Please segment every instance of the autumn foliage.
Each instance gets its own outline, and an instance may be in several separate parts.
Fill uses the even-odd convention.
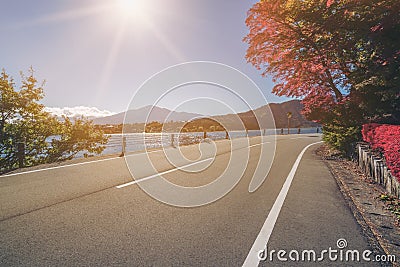
[[[385,125],[372,123],[363,125],[362,134],[364,141],[369,143],[372,148],[382,153],[386,160],[387,165],[391,171],[391,173],[395,176],[400,180],[400,126],[394,125]]]
[[[396,0],[326,0],[262,0],[249,10],[246,22],[250,33],[243,39],[248,45],[246,59],[261,71],[263,76],[272,75],[275,85],[272,91],[277,95],[301,98],[304,105],[304,113],[308,118],[324,125],[324,132],[336,138],[330,143],[335,144],[337,148],[344,149],[360,136],[361,125],[367,121],[400,123],[400,40],[400,1]]]

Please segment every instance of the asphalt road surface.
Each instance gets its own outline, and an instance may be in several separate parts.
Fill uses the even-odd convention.
[[[165,151],[153,151],[148,155],[155,167],[149,168],[146,164],[146,153],[138,153],[122,158],[115,158],[0,177],[0,266],[258,266],[270,265],[305,266],[313,265],[334,266],[379,266],[378,262],[365,262],[362,258],[364,252],[372,249],[349,209],[328,169],[314,153],[320,144],[320,135],[277,136],[275,155],[270,172],[260,187],[250,194],[249,187],[257,168],[268,168],[268,162],[259,162],[261,151],[269,155],[273,149],[273,137],[255,137],[235,145],[226,140],[211,144],[193,145],[181,149],[184,157],[172,162],[167,159],[176,157],[177,148],[169,148]],[[168,182],[187,187],[202,186],[217,180],[230,163],[234,173],[239,171],[245,159],[246,167],[240,181],[228,194],[214,202],[202,206],[189,208],[168,205],[151,197],[141,189],[140,184],[155,183],[162,175]],[[359,252],[360,262],[352,260],[349,250]],[[135,169],[133,182],[128,166]],[[365,253],[364,257],[374,259],[374,254]],[[237,159],[231,157],[233,149],[237,152]],[[315,259],[311,251],[315,251]]]

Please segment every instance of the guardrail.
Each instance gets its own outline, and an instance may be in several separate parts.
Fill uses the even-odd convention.
[[[247,132],[237,132],[236,134],[225,132],[191,132],[189,133],[139,133],[125,134],[112,139],[106,146],[106,149],[117,148],[119,147],[121,150],[121,156],[127,152],[132,151],[142,150],[150,148],[155,148],[171,146],[173,147],[183,145],[198,143],[206,139],[219,140],[224,139],[228,139],[247,136],[250,134]]]
[[[377,183],[383,185],[388,193],[400,199],[400,183],[396,177],[392,175],[390,171],[387,167],[383,158],[378,155],[372,151],[368,145],[364,143],[357,144],[358,158],[358,164],[361,169],[371,178]]]
[[[260,130],[234,131],[225,132],[227,131],[201,132],[187,132],[173,133],[169,132],[155,133],[136,133],[112,134],[109,141],[105,146],[105,149],[102,154],[104,155],[111,154],[119,154],[123,155],[128,152],[141,151],[147,149],[159,148],[164,147],[191,144],[200,142],[206,138],[214,140],[231,139],[249,136],[250,137],[268,135],[276,135],[283,134],[281,129],[262,129]],[[299,133],[306,134],[319,133],[319,128],[313,127],[309,128],[291,128],[289,133],[294,134]],[[76,156],[81,157],[82,152]]]
[[[205,139],[217,140],[226,139],[231,139],[243,137],[248,137],[284,134],[282,129],[262,129],[260,130],[230,131],[198,132],[190,132],[170,133],[166,132],[158,133],[137,133],[111,134],[107,144],[104,144],[104,149],[101,155],[124,155],[129,152],[140,151],[148,149],[191,144],[200,142]],[[17,158],[16,166],[20,168],[27,167],[25,160],[25,144],[21,142],[22,143],[16,143],[15,151]],[[313,127],[308,128],[290,128],[290,134],[308,134],[319,133],[319,128]],[[80,151],[73,157],[77,158],[81,158],[89,156],[87,151]],[[50,136],[45,140],[50,143],[53,138],[57,138],[57,136]],[[12,170],[10,169],[1,169],[0,174]],[[5,157],[7,155],[2,154],[1,157]]]

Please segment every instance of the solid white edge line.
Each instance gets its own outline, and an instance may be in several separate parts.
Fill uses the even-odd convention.
[[[214,159],[212,158],[208,158],[195,162],[182,166],[172,169],[159,173],[149,176],[136,180],[120,185],[116,186],[118,189],[141,182],[154,178],[158,177],[164,174],[170,173],[184,168],[191,166],[207,161]]]
[[[258,255],[260,251],[264,250],[268,242],[271,235],[280,212],[294,177],[303,155],[310,146],[323,142],[321,141],[314,143],[308,145],[301,151],[296,160],[290,172],[287,177],[285,182],[268,215],[260,231],[249,252],[242,266],[247,267],[254,266],[258,266],[260,261]]]
[[[114,158],[109,158],[105,159],[90,161],[79,163],[70,164],[66,165],[50,167],[46,168],[33,170],[29,171],[22,172],[10,174],[0,175],[0,178],[10,177],[20,175],[28,174],[45,171],[50,170],[58,169],[83,165],[100,162],[108,161],[118,159],[123,157],[112,157]],[[160,150],[156,150],[145,153],[141,153],[126,155],[126,157],[129,157],[142,154],[149,154],[162,151],[161,148]],[[256,144],[259,145],[261,144]]]
[[[63,168],[76,166],[83,165],[100,162],[108,161],[118,159],[124,157],[115,157],[111,158],[96,160],[79,163],[64,165],[39,169],[28,171],[10,174],[2,175],[1,174],[0,178],[27,174],[45,171],[50,170],[58,169]],[[155,150],[147,153],[141,153],[126,155],[126,157],[129,157],[142,154],[149,154],[161,151],[162,150]]]
[[[9,174],[4,175],[0,176],[0,178],[13,176],[27,174],[39,172],[50,170],[63,168],[75,166],[84,165],[97,162],[102,162],[117,159],[120,157],[113,157],[115,158],[110,158],[93,161],[84,162],[80,163],[71,164],[67,165],[58,166],[46,168],[34,170],[24,172]]]

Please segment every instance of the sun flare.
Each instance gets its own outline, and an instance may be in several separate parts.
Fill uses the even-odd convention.
[[[145,6],[146,1],[144,0],[117,0],[117,6],[122,14],[125,16],[132,17],[139,17],[143,16],[143,13],[145,13],[146,5]]]

